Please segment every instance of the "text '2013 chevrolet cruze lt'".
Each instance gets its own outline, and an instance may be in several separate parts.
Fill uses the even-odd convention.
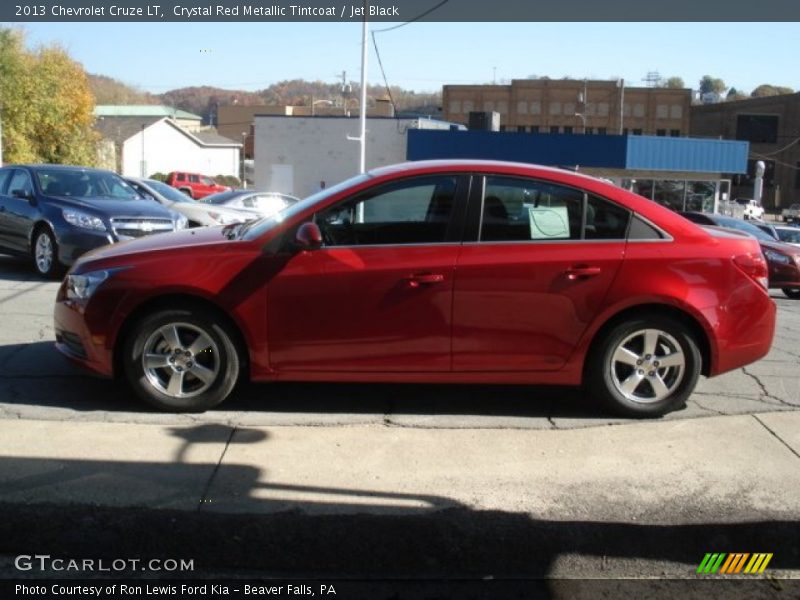
[[[238,225],[177,232],[99,249],[79,259],[59,289],[55,311],[57,347],[70,358],[103,375],[124,377],[142,398],[163,410],[203,411],[225,400],[241,377],[259,381],[453,382],[584,385],[588,394],[619,414],[638,417],[658,416],[682,406],[701,375],[713,376],[751,363],[767,354],[774,335],[776,308],[767,291],[767,267],[756,240],[733,232],[705,230],[657,204],[599,180],[563,170],[509,163],[474,161],[430,161],[381,168],[322,191],[269,218]]]

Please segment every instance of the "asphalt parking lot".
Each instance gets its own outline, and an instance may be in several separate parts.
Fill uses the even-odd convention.
[[[197,415],[157,414],[134,398],[124,385],[96,378],[67,363],[53,348],[52,306],[58,283],[39,280],[24,262],[0,255],[0,505],[6,515],[0,533],[0,571],[9,574],[9,557],[29,546],[65,553],[119,551],[122,536],[135,554],[191,551],[222,574],[231,569],[287,574],[352,573],[363,576],[598,576],[687,576],[704,552],[716,550],[775,552],[775,572],[787,578],[800,574],[800,303],[773,292],[780,311],[774,348],[765,359],[744,369],[701,382],[685,408],[657,421],[639,422],[605,417],[578,390],[505,386],[266,384],[242,386],[220,409]],[[766,587],[762,597],[782,597],[777,587]],[[143,533],[134,540],[121,532],[133,526]],[[82,535],[62,535],[78,522]],[[168,542],[155,533],[173,530]]]

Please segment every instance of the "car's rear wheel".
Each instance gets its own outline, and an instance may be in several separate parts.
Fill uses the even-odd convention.
[[[800,288],[782,288],[783,293],[789,298],[794,299],[800,299]]]
[[[179,188],[179,191],[183,193],[188,196],[188,197],[193,198],[193,194],[191,189],[189,188]]]
[[[163,310],[147,316],[136,324],[126,339],[124,349],[125,372],[130,383],[142,399],[162,410],[181,412],[196,412],[208,409],[221,403],[233,390],[240,373],[240,360],[231,334],[211,312],[203,310]]]
[[[702,361],[698,346],[691,331],[680,321],[664,316],[655,315],[636,318],[619,324],[609,331],[591,356],[587,381],[590,390],[614,413],[624,416],[638,418],[661,416],[684,405],[695,386],[700,373]]]
[[[52,231],[46,226],[40,226],[34,233],[33,238],[33,242],[31,250],[34,267],[39,275],[46,278],[56,278],[62,273],[63,269],[62,265],[58,262],[58,246]]]

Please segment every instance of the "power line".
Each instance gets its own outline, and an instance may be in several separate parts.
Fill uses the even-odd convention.
[[[448,2],[450,0],[443,0],[431,8],[415,17],[401,24],[391,27],[372,31],[374,36],[374,33],[386,32],[401,28],[411,23],[418,21],[439,8]]]

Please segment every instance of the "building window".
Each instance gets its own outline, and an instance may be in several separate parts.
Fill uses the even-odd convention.
[[[526,131],[526,127],[522,125],[518,126],[517,127],[517,131],[520,132],[524,132]]]
[[[682,117],[682,108],[684,108],[680,105],[673,105],[671,106],[670,107],[670,118],[675,119],[681,119]]]
[[[517,113],[520,114],[528,114],[528,103],[525,101],[518,101],[517,104]]]
[[[575,103],[565,103],[563,106],[563,113],[566,115],[574,115],[576,112],[576,108]]]
[[[597,104],[597,112],[598,116],[604,117],[608,116],[609,112],[609,104],[607,103],[602,102]]]
[[[666,129],[657,129],[656,131],[656,135],[661,137],[665,137],[666,135]]]
[[[558,102],[554,102],[549,105],[549,114],[552,115],[560,115],[562,112],[562,104]]]
[[[571,126],[564,126],[563,131],[563,133],[568,134],[573,134],[573,127]]]
[[[624,117],[630,117],[632,114],[632,106],[629,104],[623,104],[623,113]]]
[[[592,102],[587,102],[585,108],[585,112],[587,116],[594,116],[596,113],[596,104]]]
[[[470,100],[464,100],[463,103],[463,111],[464,113],[468,113],[474,111],[474,105],[472,101]]]
[[[536,134],[540,133],[540,128],[537,124],[537,126],[531,126],[530,129],[530,133],[532,133]]]
[[[500,125],[499,127],[499,131],[503,132],[506,131],[506,125]]]
[[[494,101],[488,100],[483,102],[483,110],[487,112],[490,112],[495,110],[495,105]]]
[[[678,129],[671,129],[670,132],[670,136],[673,137],[680,137],[680,130]]]
[[[534,115],[538,115],[541,114],[541,109],[542,109],[540,101],[534,101],[530,103],[530,114]]]
[[[449,112],[453,114],[460,114],[461,112],[461,102],[458,100],[451,100],[449,106]]]
[[[550,126],[550,128],[549,130],[551,134],[558,134],[559,132],[559,127],[557,126]]]
[[[641,128],[634,128],[632,132],[634,136],[635,135],[642,135],[643,131]]]
[[[779,123],[779,117],[774,115],[763,115],[741,114],[737,116],[737,122],[736,139],[746,141],[753,143],[776,143],[777,139]]]
[[[656,119],[664,119],[668,118],[669,110],[668,106],[663,104],[656,105]]]
[[[605,127],[599,127],[598,130],[598,134],[601,135],[606,135],[607,133],[607,128]]]
[[[594,128],[590,127],[586,127],[584,130],[585,134],[590,135],[594,134]]]
[[[508,105],[507,101],[503,100],[501,100],[497,102],[496,106],[497,106],[496,110],[501,114],[507,114],[508,112]]]
[[[633,116],[636,117],[641,118],[645,116],[645,107],[643,103],[635,103],[633,106]]]
[[[629,134],[629,130],[628,128],[624,128],[623,131],[623,135],[627,135]]]

